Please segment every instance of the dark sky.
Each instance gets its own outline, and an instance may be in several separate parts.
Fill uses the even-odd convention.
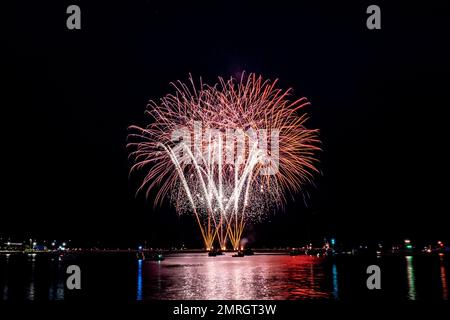
[[[288,244],[302,239],[332,235],[347,239],[397,238],[407,237],[436,238],[448,236],[446,220],[448,213],[448,115],[450,85],[449,6],[442,1],[378,3],[382,13],[382,29],[373,31],[366,29],[366,7],[376,2],[318,1],[295,1],[296,5],[276,1],[272,4],[260,1],[245,4],[211,1],[202,5],[189,1],[174,3],[166,1],[39,1],[17,2],[8,12],[7,58],[2,61],[8,79],[7,94],[2,103],[2,192],[0,233],[16,236],[56,237],[117,242],[147,239],[159,245],[201,244],[195,224],[189,217],[178,217],[169,205],[154,211],[152,201],[134,194],[138,182],[128,177],[129,163],[125,147],[128,125],[145,123],[144,111],[148,99],[156,99],[170,92],[169,81],[187,79],[189,72],[211,83],[219,76],[228,77],[244,70],[272,79],[279,78],[282,88],[292,87],[297,97],[305,96],[310,99],[311,127],[320,128],[324,152],[320,154],[322,176],[318,177],[306,200],[301,194],[269,222],[251,227],[247,234],[254,242],[271,245]],[[66,30],[66,6],[79,3],[82,16],[82,30]]]

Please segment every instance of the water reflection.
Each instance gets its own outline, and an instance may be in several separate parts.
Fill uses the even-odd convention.
[[[351,300],[363,296],[366,290],[361,291],[361,278],[358,273],[351,270],[364,270],[366,260],[354,257],[319,258],[314,256],[257,255],[241,258],[233,258],[229,255],[212,258],[202,254],[178,254],[167,257],[163,262],[145,261],[137,261],[125,256],[106,258],[102,256],[88,257],[70,257],[70,264],[82,261],[91,275],[82,291],[82,297],[103,298],[125,295],[129,298],[138,300],[153,299],[315,299]],[[38,256],[34,259],[25,255],[0,256],[0,300],[51,300],[70,299],[78,296],[65,291],[67,259],[60,261],[58,257]],[[386,296],[401,299],[417,300],[421,297],[436,297],[443,300],[448,300],[449,256],[443,255],[438,258],[432,255],[415,257],[411,256],[385,260],[387,270],[397,271],[399,266],[405,271],[404,280],[394,277],[387,280],[399,282],[402,290],[392,291]],[[119,266],[112,272],[96,267],[106,261],[115,263]],[[109,287],[106,294],[104,285],[112,277],[118,277],[118,286]],[[430,269],[439,271],[429,280]],[[415,282],[424,279],[419,287]],[[398,274],[389,271],[387,274]]]
[[[138,260],[138,266],[137,277],[136,296],[136,300],[140,301],[143,297],[142,271],[142,266],[143,262],[140,258],[140,260]]]
[[[5,259],[4,277],[5,277],[4,285],[2,293],[2,300],[7,300],[9,296],[8,276],[8,267],[10,256],[10,254],[6,254]]]
[[[47,256],[16,254],[8,254],[4,255],[0,255],[0,300],[64,300],[65,280],[66,276],[63,263],[58,262],[57,264]]]
[[[332,268],[333,289],[333,296],[335,300],[338,300],[339,298],[338,279],[338,276],[336,263],[333,263]]]
[[[406,256],[407,276],[408,289],[408,293],[407,296],[409,300],[416,300],[415,276],[414,271],[413,260],[413,256]]]
[[[28,259],[31,260],[31,269],[30,276],[30,280],[28,281],[27,296],[29,300],[34,300],[35,296],[35,280],[34,278],[36,265],[35,256],[31,256],[33,257]]]
[[[442,296],[443,300],[448,300],[448,293],[447,284],[446,269],[444,259],[444,255],[442,254],[441,253],[439,257],[440,259],[440,276],[442,288]]]
[[[306,256],[256,256],[241,258],[233,258],[229,256],[223,256],[212,258],[205,255],[192,254],[181,256],[171,257],[165,260],[162,265],[155,262],[145,262],[143,269],[144,282],[155,290],[144,298],[153,299],[286,299],[297,299],[330,298],[330,293],[326,286],[326,279],[321,258]]]
[[[64,280],[65,276],[65,272],[63,269],[62,263],[60,259],[56,259],[52,258],[50,262],[50,267],[52,271],[52,274],[56,274],[58,276],[52,278],[50,282],[49,288],[49,292],[48,296],[49,300],[63,300],[65,292],[64,290],[65,286],[65,282]]]

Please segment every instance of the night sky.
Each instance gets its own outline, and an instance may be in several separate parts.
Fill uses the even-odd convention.
[[[205,82],[214,83],[218,76],[230,77],[243,71],[254,72],[270,79],[279,78],[281,88],[293,87],[296,97],[306,96],[313,105],[307,108],[311,116],[310,127],[319,128],[324,150],[320,155],[322,174],[305,194],[290,200],[285,210],[264,223],[252,226],[245,235],[258,245],[290,245],[306,239],[328,236],[351,240],[419,238],[426,239],[448,238],[448,192],[449,164],[447,132],[450,83],[449,6],[442,1],[384,3],[376,1],[352,3],[345,1],[302,1],[294,6],[280,1],[270,4],[259,1],[245,4],[213,1],[202,5],[187,1],[172,4],[167,1],[72,1],[19,1],[8,11],[6,49],[7,56],[2,64],[7,76],[7,96],[2,98],[2,191],[0,233],[15,237],[68,238],[83,242],[98,240],[119,245],[147,239],[154,245],[167,246],[184,244],[200,247],[201,241],[196,225],[190,216],[179,217],[168,204],[154,211],[153,201],[135,193],[140,176],[128,176],[131,163],[127,158],[126,141],[128,125],[145,125],[144,110],[149,99],[157,99],[171,91],[170,81],[202,77]],[[382,30],[368,30],[366,9],[369,4],[379,4],[382,15]],[[66,29],[66,7],[77,3],[81,8],[81,30]]]

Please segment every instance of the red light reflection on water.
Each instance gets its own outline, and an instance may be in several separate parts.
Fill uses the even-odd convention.
[[[300,299],[335,298],[337,288],[331,288],[324,285],[325,275],[322,265],[323,258],[311,256],[259,255],[241,258],[233,258],[229,255],[213,257],[208,257],[204,254],[193,254],[187,255],[170,257],[161,264],[146,261],[144,269],[146,285],[150,292],[146,293],[146,298],[151,299],[285,299]]]

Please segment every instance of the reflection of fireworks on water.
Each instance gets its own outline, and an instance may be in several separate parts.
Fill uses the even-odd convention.
[[[276,82],[265,81],[251,73],[248,77],[242,76],[238,83],[235,79],[225,80],[219,78],[219,84],[212,86],[201,84],[198,89],[192,80],[189,86],[181,82],[174,84],[175,92],[164,97],[158,103],[151,101],[146,112],[154,120],[146,127],[131,126],[128,147],[135,162],[131,170],[145,170],[146,174],[138,191],[146,189],[147,193],[152,189],[158,187],[155,204],[160,203],[165,196],[170,196],[178,212],[192,212],[197,220],[206,248],[212,248],[216,236],[221,247],[226,247],[227,238],[231,241],[233,248],[237,250],[246,222],[250,220],[260,220],[270,209],[282,206],[286,199],[284,194],[302,191],[304,185],[311,182],[315,168],[315,153],[318,149],[317,130],[307,129],[304,125],[307,119],[306,114],[299,114],[299,109],[308,104],[305,98],[289,102],[289,90],[283,91],[275,87]]]

